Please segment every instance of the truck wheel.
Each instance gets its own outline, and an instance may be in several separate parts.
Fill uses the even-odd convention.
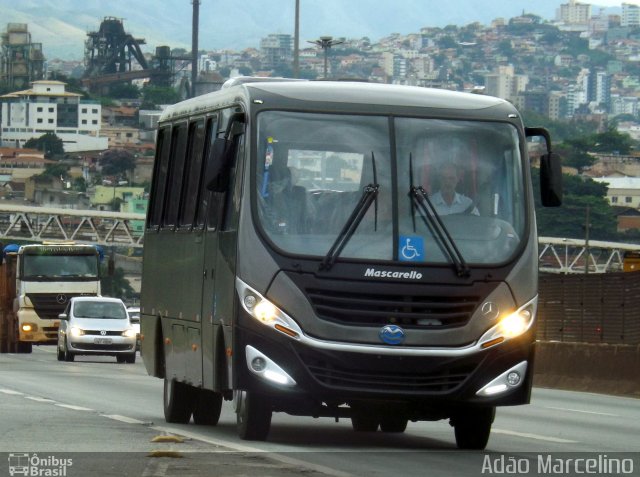
[[[403,433],[406,429],[408,423],[408,419],[400,417],[383,417],[380,421],[380,428],[382,432],[389,433]]]
[[[187,424],[190,420],[194,404],[194,389],[188,385],[172,379],[164,378],[164,387],[163,400],[165,420],[170,423],[176,423]]]
[[[30,342],[18,342],[17,345],[17,353],[23,354],[27,354],[32,353],[32,343]]]
[[[222,393],[219,393],[203,389],[198,389],[193,412],[193,417],[195,424],[202,425],[209,425],[214,426],[218,423],[221,412],[223,398]]]
[[[254,393],[245,391],[236,391],[234,394],[234,405],[236,409],[237,424],[238,434],[241,439],[248,440],[265,441],[270,430],[272,411],[270,401],[264,396],[258,395]]]
[[[455,433],[456,444],[459,449],[474,450],[484,450],[489,440],[492,425],[495,415],[495,407],[490,408],[484,408],[469,410],[459,415],[452,419]]]
[[[67,342],[65,338],[64,355],[64,361],[69,362],[73,362],[75,357],[75,355],[69,350]]]

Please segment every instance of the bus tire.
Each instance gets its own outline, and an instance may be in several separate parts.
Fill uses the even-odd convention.
[[[170,423],[176,423],[187,424],[190,420],[192,414],[194,402],[193,395],[193,388],[184,383],[178,382],[173,379],[164,378],[164,382],[163,403],[165,420]]]
[[[484,450],[489,440],[492,425],[495,415],[495,407],[470,410],[454,418],[453,421],[456,442],[458,449],[473,450]]]
[[[408,423],[408,419],[400,417],[387,417],[389,416],[381,418],[380,423],[380,428],[382,432],[389,433],[403,433],[406,429]]]
[[[351,420],[352,426],[354,431],[359,432],[376,432],[379,426],[379,422],[377,418],[373,416],[366,414],[362,412],[356,412],[351,416]]]
[[[236,408],[237,426],[239,437],[244,440],[248,440],[265,441],[270,430],[272,411],[270,403],[266,397],[251,392],[243,391],[236,391],[234,398],[234,404]]]
[[[217,425],[220,417],[222,406],[223,397],[221,393],[216,392],[204,389],[198,389],[193,412],[194,423],[198,425],[209,425],[213,426]]]

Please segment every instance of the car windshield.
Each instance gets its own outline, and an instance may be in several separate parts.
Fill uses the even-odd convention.
[[[125,306],[116,302],[99,302],[81,301],[74,304],[73,313],[74,317],[79,318],[92,318],[115,319],[127,319],[128,317]]]
[[[257,160],[255,167],[255,203],[261,228],[275,246],[286,253],[323,257],[329,252],[367,188],[376,187],[377,195],[339,254],[340,258],[435,263],[451,263],[451,248],[458,247],[462,260],[470,264],[496,264],[505,262],[515,254],[525,230],[525,193],[520,142],[516,128],[507,123],[416,118],[402,118],[267,111],[258,115]],[[446,233],[437,233],[435,215],[441,220]],[[420,201],[434,205],[425,209],[420,206]]]

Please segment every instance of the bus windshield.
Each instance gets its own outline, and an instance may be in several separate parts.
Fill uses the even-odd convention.
[[[261,228],[274,245],[284,253],[308,256],[325,257],[369,186],[376,188],[377,194],[339,256],[343,259],[420,262],[437,264],[451,263],[451,242],[466,263],[485,265],[502,263],[513,257],[525,232],[525,194],[520,142],[516,128],[508,123],[336,114],[266,111],[258,115],[255,191],[257,214]],[[441,223],[450,240],[434,229]]]

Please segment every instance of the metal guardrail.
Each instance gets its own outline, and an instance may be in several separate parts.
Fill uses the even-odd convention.
[[[124,213],[101,211],[27,206],[0,204],[0,239],[7,240],[23,240],[35,242],[42,242],[50,240],[68,240],[80,243],[87,243],[111,246],[143,247],[143,234],[132,232],[131,221],[144,221],[146,217],[142,214]]]

